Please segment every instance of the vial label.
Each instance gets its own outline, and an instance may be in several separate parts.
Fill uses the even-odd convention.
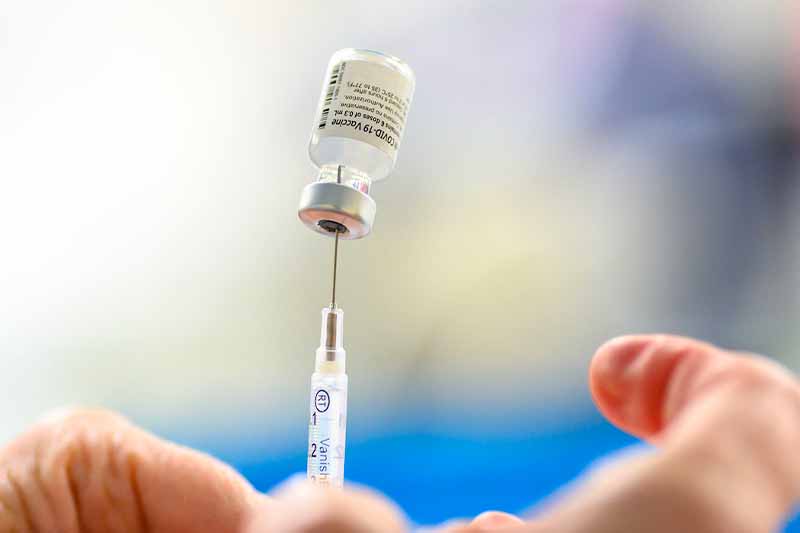
[[[364,61],[343,61],[333,65],[330,71],[320,107],[317,134],[321,137],[345,137],[365,142],[379,149],[394,159],[403,131],[410,102],[412,87],[411,82],[400,73],[390,68]]]

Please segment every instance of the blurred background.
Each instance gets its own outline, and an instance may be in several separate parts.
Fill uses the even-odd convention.
[[[233,464],[263,491],[305,467],[308,389],[321,311],[329,299],[332,241],[305,229],[295,215],[301,188],[316,177],[306,150],[325,67],[334,50],[351,46],[381,50],[404,58],[417,72],[417,88],[394,176],[372,188],[379,207],[373,236],[340,246],[339,298],[345,311],[350,387],[347,477],[388,493],[420,524],[495,508],[520,513],[585,470],[597,459],[635,442],[602,420],[586,391],[587,366],[594,349],[609,337],[632,332],[668,332],[694,336],[730,347],[769,354],[795,370],[800,369],[800,225],[797,157],[800,77],[795,69],[800,30],[791,1],[632,2],[624,0],[404,2],[122,1],[5,2],[0,11],[0,391],[0,440],[10,439],[43,412],[64,404],[95,404],[118,410],[162,436],[208,451]]]

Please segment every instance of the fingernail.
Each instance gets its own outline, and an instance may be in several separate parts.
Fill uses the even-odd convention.
[[[261,503],[257,511],[255,519],[247,531],[249,533],[259,533],[267,531],[279,531],[285,533],[311,531],[315,523],[319,522],[320,516],[325,510],[319,498],[325,495],[320,494],[321,489],[308,482],[304,474],[296,474],[291,476],[272,489],[269,494],[272,499]]]
[[[497,530],[524,523],[521,519],[511,514],[499,511],[486,511],[475,518],[472,523],[473,526],[478,527],[482,530]]]
[[[607,342],[598,349],[592,369],[595,383],[602,388],[603,392],[611,399],[622,399],[626,394],[630,379],[630,368],[644,348],[649,344],[650,340],[642,336],[632,336],[628,335],[615,338]]]
[[[289,477],[279,483],[271,489],[270,488],[269,494],[274,497],[286,497],[297,491],[308,490],[305,488],[309,485],[306,474],[298,472],[289,476]]]

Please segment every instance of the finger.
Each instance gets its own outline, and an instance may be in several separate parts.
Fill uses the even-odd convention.
[[[445,533],[477,533],[499,531],[507,530],[516,526],[522,525],[526,522],[511,514],[498,511],[487,511],[480,514],[472,520],[468,522],[464,521],[453,522],[440,525],[435,531]]]
[[[617,339],[599,349],[591,367],[591,387],[599,407],[613,422],[637,435],[658,441],[663,447],[663,453],[627,462],[596,477],[574,500],[554,514],[562,531],[677,531],[772,531],[800,498],[800,464],[795,457],[800,445],[800,389],[790,373],[763,359],[743,357],[697,341],[670,336],[637,336]]]
[[[100,410],[77,410],[44,420],[0,452],[0,531],[59,531],[80,533],[97,532],[135,532],[139,531],[171,533],[210,531],[237,533],[250,516],[255,494],[246,481],[228,467],[205,455],[161,441],[130,424],[119,416]]]
[[[479,515],[472,521],[468,527],[463,530],[464,533],[473,533],[501,531],[524,524],[521,519],[508,513],[496,511],[487,511]]]
[[[396,506],[376,493],[365,489],[351,488],[344,490],[315,486],[303,480],[290,482],[277,493],[273,499],[260,505],[254,514],[254,518],[245,533],[267,533],[271,532],[302,533],[320,532],[331,533],[360,533],[373,532],[390,533],[407,531],[407,524],[402,514]]]
[[[778,365],[763,358],[732,353],[692,339],[663,335],[622,337],[611,341],[600,348],[593,359],[590,371],[590,385],[597,405],[609,419],[627,431],[644,438],[655,439],[676,433],[679,427],[688,426],[692,418],[704,418],[703,425],[709,427],[709,421],[720,419],[745,407],[748,413],[754,397],[759,397],[758,403],[774,404],[777,409],[740,417],[745,424],[736,424],[736,428],[744,430],[766,418],[784,415],[790,428],[797,425],[797,404],[800,388],[794,376]],[[691,410],[701,415],[686,416],[686,423],[678,424],[682,415]],[[711,401],[721,397],[730,398],[730,402]]]
[[[689,401],[686,388],[690,381],[696,382],[711,373],[719,371],[731,363],[732,357],[713,346],[690,339],[660,335],[655,336],[642,335],[617,338],[603,345],[596,353],[590,368],[590,387],[597,405],[608,419],[626,431],[642,438],[655,439],[664,426],[668,415],[674,413],[676,400]],[[674,392],[668,396],[668,388]]]

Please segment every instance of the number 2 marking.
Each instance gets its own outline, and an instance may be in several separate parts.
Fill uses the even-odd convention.
[[[311,457],[317,457],[316,455],[316,451],[317,447],[316,443],[313,443],[311,444],[312,448]]]

